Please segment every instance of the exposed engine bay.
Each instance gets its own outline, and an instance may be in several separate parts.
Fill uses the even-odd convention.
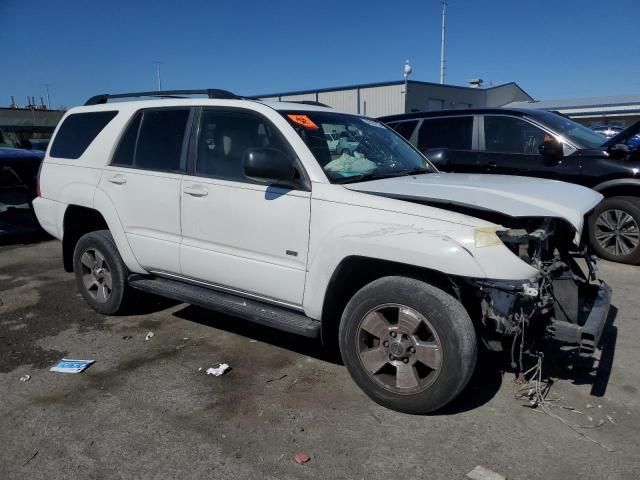
[[[472,281],[476,297],[479,302],[486,345],[494,351],[504,349],[504,337],[510,337],[512,356],[517,339],[521,350],[538,351],[541,340],[549,340],[572,346],[581,354],[592,354],[597,347],[608,312],[611,293],[609,287],[602,282],[597,281],[594,261],[585,248],[580,249],[572,242],[576,231],[567,223],[557,218],[520,218],[502,222],[505,229],[497,232],[498,238],[517,256],[538,270],[540,274],[537,279],[521,282],[481,280]],[[578,259],[585,267],[585,271],[579,266]]]

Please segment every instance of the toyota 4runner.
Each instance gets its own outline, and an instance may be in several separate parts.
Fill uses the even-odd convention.
[[[123,313],[137,291],[149,292],[327,342],[337,341],[344,362],[356,383],[377,403],[403,412],[429,412],[443,407],[460,393],[472,376],[480,343],[493,350],[534,352],[555,343],[587,355],[596,350],[610,303],[610,288],[596,280],[593,264],[580,242],[586,215],[600,203],[602,195],[585,187],[548,180],[505,176],[442,173],[396,132],[371,118],[340,113],[313,102],[273,103],[245,99],[220,90],[100,95],[67,112],[57,128],[42,166],[35,208],[41,226],[61,241],[65,269],[74,272],[79,290],[92,308],[105,315]],[[358,143],[354,151],[331,152],[328,133],[343,132]],[[164,97],[139,101],[111,101],[130,97]],[[183,98],[198,93],[209,98]]]

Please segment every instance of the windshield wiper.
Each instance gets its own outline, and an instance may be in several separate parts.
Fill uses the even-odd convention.
[[[408,170],[402,172],[403,175],[413,175],[427,173],[432,173],[432,169],[425,167],[416,167],[416,168]]]
[[[393,172],[383,173],[375,172],[364,174],[357,174],[352,176],[339,178],[337,179],[332,179],[334,183],[341,184],[351,183],[359,181],[368,180],[380,179],[394,177],[403,176],[407,174],[403,171],[399,172]]]

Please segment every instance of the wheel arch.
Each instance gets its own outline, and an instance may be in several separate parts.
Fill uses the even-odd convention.
[[[69,204],[65,210],[62,221],[62,231],[63,263],[65,270],[69,272],[73,271],[73,255],[77,242],[81,236],[92,231],[105,229],[110,231],[120,254],[127,267],[134,273],[147,273],[137,261],[126,238],[114,208],[111,203],[99,202],[97,197],[95,204],[96,208],[92,208],[75,204]]]
[[[356,292],[369,283],[380,278],[388,276],[406,276],[424,281],[447,292],[456,298],[460,299],[461,292],[452,276],[439,271],[423,267],[365,256],[351,255],[343,259],[334,270],[327,286],[322,306],[321,323],[322,321],[321,338],[324,344],[337,341],[337,334],[342,314],[349,300]]]
[[[640,179],[616,179],[603,182],[593,187],[593,189],[602,194],[606,198],[610,198],[620,196],[631,196],[640,198]]]

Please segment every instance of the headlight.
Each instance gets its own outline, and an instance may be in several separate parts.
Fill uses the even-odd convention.
[[[483,227],[474,229],[474,233],[475,243],[476,248],[494,246],[502,244],[502,242],[496,233],[499,229],[499,227]]]

